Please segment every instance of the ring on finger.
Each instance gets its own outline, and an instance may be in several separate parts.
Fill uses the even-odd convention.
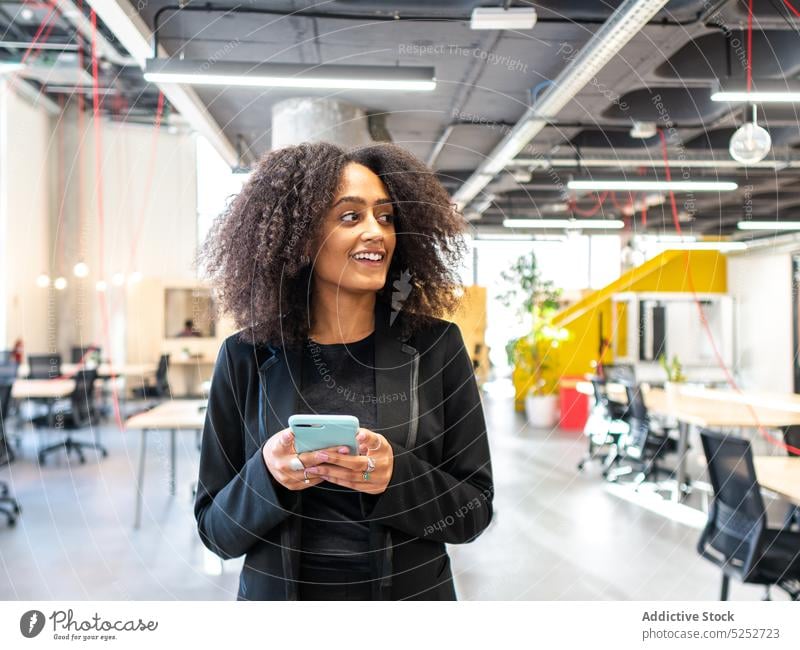
[[[301,460],[299,455],[296,455],[290,459],[289,464],[290,468],[295,471],[300,471],[305,469],[305,467]]]
[[[304,482],[305,484],[309,484],[310,483],[310,479],[309,477],[306,469],[303,470]]]
[[[367,463],[367,467],[365,473],[367,473],[371,472],[375,470],[375,463],[374,459],[368,456],[366,457]]]

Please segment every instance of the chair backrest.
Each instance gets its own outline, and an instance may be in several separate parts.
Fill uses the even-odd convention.
[[[699,549],[703,554],[706,543],[722,555],[725,562],[741,568],[745,576],[753,566],[761,534],[766,525],[766,513],[755,471],[750,443],[745,439],[703,429],[701,438],[714,495],[710,508],[708,523],[701,537]]]
[[[800,426],[793,425],[783,428],[784,443],[796,449],[800,449]],[[787,454],[791,456],[798,456],[798,453],[791,450],[787,450]]]
[[[14,380],[18,377],[18,371],[19,365],[15,362],[0,362],[0,384],[13,384]]]
[[[160,357],[156,372],[155,379],[157,388],[165,393],[169,393],[168,374],[168,370],[170,354],[162,354]]]
[[[6,428],[6,421],[9,410],[13,385],[12,383],[4,383],[0,382],[0,466],[8,464],[10,456],[7,445]]]
[[[606,381],[614,383],[629,383],[635,385],[636,383],[635,369],[632,364],[610,364],[602,367],[603,369],[603,375]]]
[[[88,370],[84,369],[77,372],[73,377],[75,383],[75,387],[71,395],[72,416],[76,426],[83,426],[88,425],[95,414],[95,394],[94,385],[97,378],[97,369]]]
[[[48,379],[60,376],[61,372],[61,364],[62,360],[60,354],[48,354],[44,355],[28,355],[29,371],[29,378],[34,379]]]
[[[621,382],[625,389],[627,400],[627,419],[630,429],[627,439],[626,452],[629,453],[634,450],[638,450],[639,456],[643,458],[650,433],[650,423],[648,413],[640,387],[634,383],[625,382]]]

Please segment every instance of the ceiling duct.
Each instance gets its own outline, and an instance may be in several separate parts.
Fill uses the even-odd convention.
[[[535,107],[531,107],[453,196],[460,209],[464,209],[491,181],[561,110],[651,19],[666,4],[668,0],[625,0],[614,12],[536,101]]]

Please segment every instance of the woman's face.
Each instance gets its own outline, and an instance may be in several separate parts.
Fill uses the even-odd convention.
[[[324,218],[319,248],[312,259],[314,283],[319,288],[328,285],[338,290],[357,293],[379,291],[384,285],[396,243],[394,220],[395,210],[385,186],[377,175],[365,166],[350,162],[343,170],[341,181],[332,204]],[[364,252],[376,260],[364,259]]]

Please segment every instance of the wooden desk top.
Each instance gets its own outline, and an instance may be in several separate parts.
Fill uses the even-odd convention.
[[[153,364],[114,364],[113,366],[107,363],[103,363],[96,367],[100,377],[119,376],[148,376],[154,374],[156,369]],[[79,364],[67,363],[61,364],[61,372],[65,375],[72,375],[82,368]],[[29,374],[29,369],[28,364],[20,364],[18,370],[18,376],[23,379]]]
[[[670,394],[660,389],[651,389],[644,396],[649,411],[662,415],[674,417],[679,420],[701,427],[755,427],[759,426],[770,427],[782,427],[800,423],[800,413],[782,409],[766,408],[731,400],[723,395],[700,397],[683,394]]]
[[[800,457],[772,456],[755,456],[754,461],[758,481],[761,486],[779,494],[792,503],[800,506]]]
[[[125,426],[129,429],[186,429],[195,430],[204,428],[206,409],[199,409],[206,406],[207,400],[172,400],[163,403],[148,411],[133,416],[126,421]]]
[[[31,399],[35,398],[44,399],[57,399],[64,398],[70,395],[75,388],[75,382],[71,379],[18,379],[14,381],[12,389],[12,397],[19,399]]]

